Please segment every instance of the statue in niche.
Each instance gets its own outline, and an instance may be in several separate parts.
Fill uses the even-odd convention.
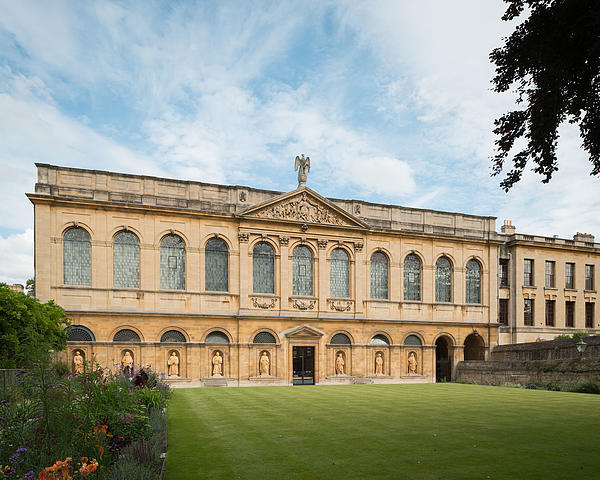
[[[223,359],[220,354],[221,353],[217,351],[214,355],[212,359],[212,376],[218,377],[222,376],[222,369]]]
[[[122,371],[124,375],[128,377],[132,377],[133,375],[133,358],[129,350],[125,351],[124,355],[121,361]]]
[[[378,375],[383,375],[383,362],[384,364],[383,358],[381,352],[378,352],[376,356],[375,363],[375,374]]]
[[[336,375],[345,375],[345,363],[342,352],[338,352],[336,360],[335,371],[336,369]]]
[[[310,157],[305,157],[303,153],[301,156],[296,156],[295,161],[295,171],[298,170],[298,187],[305,186],[307,181],[307,176],[310,170]]]
[[[84,359],[80,351],[76,351],[74,356],[73,359],[73,373],[76,374],[83,374],[84,372]]]
[[[168,376],[179,376],[179,359],[175,351],[172,351],[167,363],[168,365]]]
[[[418,365],[415,352],[411,352],[409,353],[408,362],[408,373],[412,375],[418,374],[417,373],[417,367]]]
[[[270,360],[268,355],[266,351],[263,351],[260,359],[259,366],[259,372],[260,376],[266,376],[270,375]]]

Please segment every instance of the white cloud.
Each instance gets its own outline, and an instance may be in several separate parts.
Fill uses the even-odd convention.
[[[19,283],[25,285],[26,280],[33,277],[34,268],[33,261],[33,249],[34,237],[32,228],[28,228],[25,232],[12,235],[5,237],[0,236],[0,281],[9,284]]]

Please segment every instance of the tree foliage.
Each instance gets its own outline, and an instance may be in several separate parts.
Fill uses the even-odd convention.
[[[65,348],[67,335],[64,329],[69,326],[70,322],[63,309],[51,301],[42,305],[38,300],[23,293],[14,291],[6,284],[0,282],[0,368],[26,367],[36,360],[48,355],[49,350],[61,350]]]
[[[519,180],[528,162],[535,164],[534,171],[543,176],[542,182],[547,184],[558,167],[556,152],[559,126],[566,120],[579,126],[583,148],[588,152],[592,167],[591,175],[600,175],[600,0],[505,0],[508,7],[502,19],[506,21],[513,20],[526,11],[529,15],[506,40],[503,46],[492,51],[489,58],[496,66],[496,75],[493,79],[494,91],[503,93],[514,86],[517,96],[517,105],[523,108],[508,112],[495,120],[496,150],[493,159],[493,175],[500,174],[517,140],[522,139],[524,147],[512,156],[512,167],[500,184],[506,192]]]

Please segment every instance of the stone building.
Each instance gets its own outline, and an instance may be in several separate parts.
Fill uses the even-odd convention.
[[[598,328],[593,306],[591,323],[582,323],[596,299],[592,275],[600,262],[600,246],[587,236],[570,241],[517,235],[508,223],[500,234],[495,231],[495,218],[370,203],[362,201],[325,198],[304,185],[286,193],[236,186],[219,185],[39,164],[35,193],[27,194],[35,208],[35,293],[42,301],[53,299],[67,310],[73,321],[66,356],[70,362],[78,351],[87,360],[116,369],[149,365],[173,379],[232,385],[423,382],[452,378],[455,366],[462,359],[484,359],[495,344],[532,338],[549,338],[565,330]],[[544,261],[554,262],[555,287],[522,285],[524,259],[534,260],[535,279],[544,277]],[[542,297],[555,301],[554,324],[539,324]],[[565,327],[559,302],[575,302],[572,326]],[[562,289],[565,265],[575,263],[574,283]],[[536,300],[532,326],[525,326],[526,298]],[[590,265],[593,283],[582,283]]]

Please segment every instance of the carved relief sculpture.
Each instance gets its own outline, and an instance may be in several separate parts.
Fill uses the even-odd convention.
[[[259,368],[259,372],[260,376],[266,376],[270,375],[270,360],[267,352],[263,350],[261,357],[260,356]]]
[[[252,305],[256,308],[266,309],[270,309],[275,308],[276,304],[276,300],[277,299],[273,298],[262,300],[261,298],[253,297],[252,298]]]
[[[311,310],[313,309],[315,305],[315,301],[313,300],[294,300],[293,303],[293,307],[300,310]]]
[[[417,365],[418,365],[415,352],[411,352],[409,353],[408,362],[408,374],[413,375],[417,374]]]
[[[122,371],[125,376],[129,377],[133,376],[133,357],[132,357],[130,352],[129,351],[125,351],[124,355],[121,361]]]
[[[167,363],[168,365],[168,376],[179,376],[179,359],[175,351],[172,351]]]
[[[212,359],[212,376],[218,377],[222,376],[222,369],[223,359],[220,354],[221,353],[217,351],[214,355]]]
[[[336,375],[345,375],[345,363],[342,352],[338,352],[336,360]]]
[[[295,171],[298,171],[298,187],[305,186],[307,180],[307,176],[310,170],[310,158],[308,157],[305,158],[304,154],[301,154],[302,157],[296,156],[295,161]]]
[[[83,374],[84,370],[84,359],[80,352],[81,351],[76,351],[74,356],[73,359],[73,373],[76,374]]]
[[[238,233],[238,237],[239,241],[244,243],[249,241],[249,234],[247,233]]]
[[[382,355],[379,351],[376,356],[375,363],[375,374],[378,375],[383,375],[383,363],[384,363]]]
[[[308,198],[306,192],[302,192],[302,194],[257,212],[257,215],[261,217],[293,220],[316,223],[320,223],[338,225],[348,225],[341,216],[334,212],[329,208]]]
[[[341,312],[348,311],[350,311],[352,307],[353,302],[351,301],[330,300],[330,309],[333,310]]]

